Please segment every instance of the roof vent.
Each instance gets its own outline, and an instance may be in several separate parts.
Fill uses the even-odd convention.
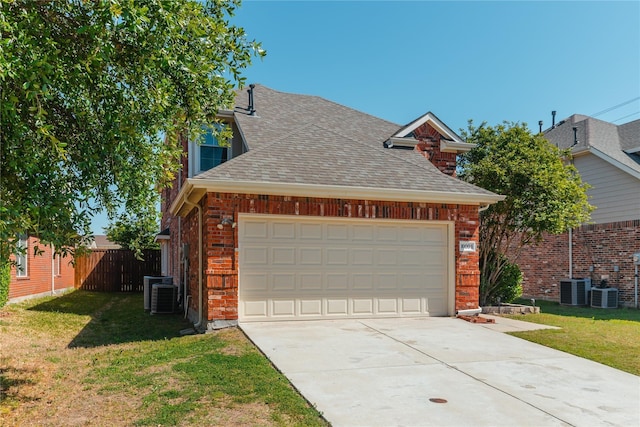
[[[552,125],[551,127],[552,129],[555,128],[555,123],[556,111],[554,110],[550,113],[552,113]]]
[[[249,115],[254,116],[255,116],[256,111],[254,105],[254,95],[253,91],[255,87],[255,84],[251,84],[250,83],[248,91],[247,89],[248,95],[248,109]]]
[[[578,144],[579,142],[577,136],[577,132],[578,128],[575,126],[572,127],[574,134],[574,140],[572,146],[572,147]]]
[[[539,129],[539,133],[543,133],[542,132],[543,121],[541,119],[539,122],[538,120]]]

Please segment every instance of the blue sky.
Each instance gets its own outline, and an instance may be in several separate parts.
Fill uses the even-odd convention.
[[[626,105],[597,117],[612,122],[625,116],[618,124],[640,118],[640,2],[586,1],[494,1],[283,1],[245,0],[232,22],[243,27],[250,37],[262,42],[268,54],[264,60],[257,60],[246,72],[247,82],[257,82],[281,91],[317,95],[403,125],[430,110],[454,130],[466,127],[467,119],[496,125],[504,120],[528,123],[531,129],[538,130],[538,120],[543,120],[545,127],[551,124],[551,111],[556,109],[558,120],[576,113],[591,115],[634,99]]]
[[[469,119],[494,125],[506,121],[527,122],[531,130],[538,131],[538,120],[543,120],[545,128],[551,125],[551,111],[556,109],[558,121],[576,113],[591,115],[622,105],[596,117],[619,124],[640,118],[640,1],[586,1],[469,1],[287,1],[245,0],[231,22],[244,28],[250,38],[262,42],[268,54],[263,60],[256,59],[245,74],[248,83],[260,83],[280,91],[316,95],[403,125],[429,111],[434,113],[455,131],[465,128]],[[107,219],[98,215],[93,226],[94,233],[101,234]]]

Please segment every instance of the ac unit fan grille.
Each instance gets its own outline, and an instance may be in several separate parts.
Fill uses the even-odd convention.
[[[177,287],[173,285],[159,284],[154,284],[152,288],[151,314],[158,314],[175,313]]]

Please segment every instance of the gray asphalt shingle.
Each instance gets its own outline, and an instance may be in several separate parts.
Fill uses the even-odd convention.
[[[546,139],[561,148],[570,148],[574,143],[573,126],[577,127],[577,132],[579,143],[573,149],[587,148],[591,147],[601,152],[620,163],[640,173],[640,156],[636,154],[631,154],[624,152],[640,146],[640,119],[619,126],[614,124],[590,117],[576,114],[566,119],[555,128],[545,132]]]
[[[415,151],[398,148],[386,149],[382,143],[399,130],[401,126],[317,97],[278,92],[257,84],[254,93],[255,117],[247,114],[247,93],[238,93],[235,114],[235,120],[249,148],[248,152],[199,175],[194,178],[234,182],[296,183],[301,184],[406,190],[429,191],[464,194],[494,195],[492,193],[442,173],[428,160]]]

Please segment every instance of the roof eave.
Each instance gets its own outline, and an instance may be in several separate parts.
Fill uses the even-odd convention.
[[[465,153],[470,151],[478,145],[476,144],[463,142],[449,141],[441,140],[441,144],[440,148],[441,152],[456,153]]]
[[[191,209],[190,204],[196,203],[206,192],[217,192],[237,194],[252,194],[324,198],[415,202],[434,203],[465,204],[479,206],[483,206],[495,203],[505,199],[503,195],[480,193],[456,193],[452,192],[360,187],[290,183],[277,183],[250,181],[232,181],[209,179],[192,179],[187,180],[180,193],[171,206],[170,212],[175,215],[185,216]]]

